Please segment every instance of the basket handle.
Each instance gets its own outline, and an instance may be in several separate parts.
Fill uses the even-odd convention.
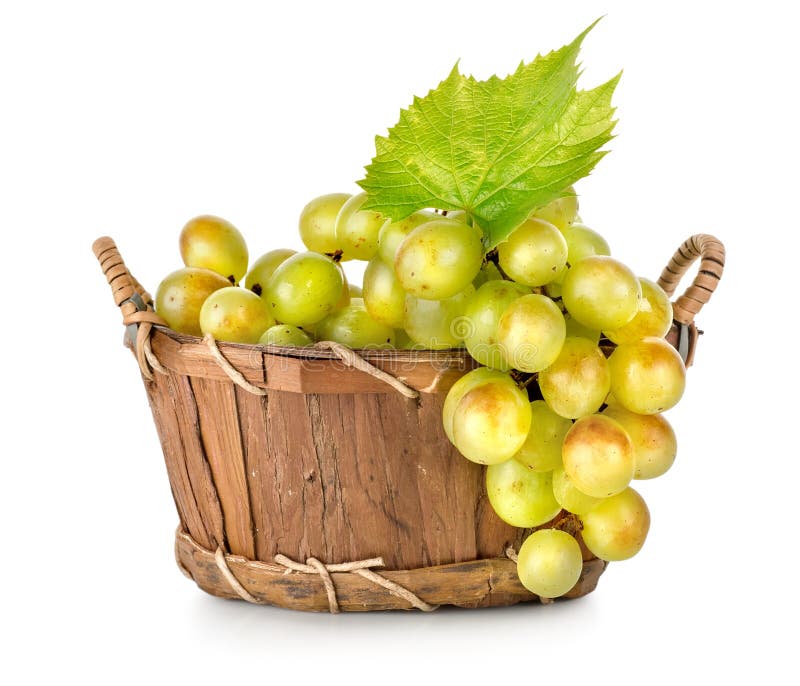
[[[699,270],[692,283],[686,290],[673,304],[673,314],[676,322],[689,327],[705,303],[709,301],[722,275],[725,261],[725,248],[721,241],[709,234],[696,234],[687,239],[677,250],[659,278],[658,284],[668,296],[672,296],[678,284],[689,268],[697,259],[701,259]]]

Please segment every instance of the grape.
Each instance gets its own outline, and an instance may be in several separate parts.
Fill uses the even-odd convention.
[[[551,472],[534,472],[513,459],[499,464],[490,464],[486,470],[486,486],[488,498],[497,516],[510,525],[523,528],[539,526],[551,520],[560,512],[561,508],[553,496]]]
[[[597,255],[585,258],[572,265],[565,276],[562,288],[563,301],[571,316],[586,326],[603,331],[620,328],[632,320],[638,310],[641,291],[638,279],[626,266],[610,257]]]
[[[313,341],[306,332],[294,326],[281,324],[270,327],[266,330],[259,340],[259,344],[264,345],[294,346],[301,347],[313,345]]]
[[[515,229],[508,238],[498,246],[499,267],[516,282],[532,287],[541,286],[554,280],[565,267],[567,260],[567,244],[561,232],[549,222],[534,217],[528,219]]]
[[[563,595],[572,589],[579,580],[583,567],[582,553],[576,539],[564,531],[554,529],[541,529],[532,533],[524,542],[520,548],[518,555],[517,569],[520,580],[524,587],[532,593],[545,598],[555,598]]]
[[[214,291],[201,306],[199,318],[202,334],[211,333],[215,339],[232,342],[251,344],[257,343],[266,330],[275,324],[268,304],[252,291],[234,285]]]
[[[463,223],[447,219],[439,219],[422,224],[409,233],[397,250],[394,266],[398,278],[403,288],[414,297],[432,300],[438,300],[451,297],[464,290],[477,275],[481,267],[483,257],[482,240],[480,231]]]
[[[468,459],[479,464],[495,464],[510,459],[520,449],[526,438],[531,424],[531,410],[527,395],[512,382],[490,380],[466,392],[457,405],[453,417],[453,434],[455,447]]]
[[[677,351],[663,339],[651,337],[636,342],[620,344],[610,356],[608,361],[611,374],[611,391],[617,401],[627,409],[638,414],[656,414],[671,408],[681,399],[685,386],[685,367],[683,361]]]
[[[206,268],[225,276],[231,283],[237,283],[246,274],[248,263],[248,251],[242,234],[229,222],[221,218],[209,215],[194,217],[182,229],[179,239],[180,253],[186,266]]]
[[[512,368],[525,372],[538,372],[552,364],[558,356],[563,345],[566,331],[564,318],[558,307],[548,297],[537,294],[529,294],[520,297],[509,305],[500,318],[497,329],[497,339],[507,364]]]
[[[342,298],[345,281],[341,268],[331,259],[316,252],[307,252],[294,255],[278,266],[269,281],[264,296],[271,307],[275,318],[282,323],[289,324],[300,327],[316,323],[332,312]]]
[[[571,421],[556,414],[547,404],[544,400],[537,400],[531,403],[532,420],[529,432],[523,445],[513,458],[530,469],[539,472],[549,471],[561,466],[562,462],[562,446],[564,438],[572,425]]]
[[[375,320],[392,327],[399,328],[403,325],[405,298],[405,292],[396,277],[393,268],[385,263],[377,254],[370,261],[365,270],[363,282],[363,298],[367,310]]]
[[[437,218],[439,216],[429,211],[418,211],[399,221],[384,224],[378,235],[378,254],[385,263],[393,268],[397,250],[400,244],[413,229],[420,225]]]
[[[557,199],[542,207],[538,208],[532,213],[534,217],[540,218],[552,224],[562,231],[566,230],[577,218],[578,208],[578,199],[573,187],[568,187],[565,192],[565,195]]]
[[[426,349],[444,349],[458,346],[463,339],[467,322],[463,321],[462,316],[466,303],[475,290],[470,284],[465,290],[454,296],[441,300],[425,300],[406,295],[404,307],[403,327],[412,339]]]
[[[215,291],[232,285],[225,277],[211,270],[193,267],[187,267],[172,272],[159,283],[155,299],[156,311],[167,323],[170,328],[181,333],[197,336],[202,336],[199,320],[200,309],[208,296]]]
[[[512,380],[507,374],[485,367],[480,367],[469,372],[456,381],[448,392],[443,405],[443,426],[448,439],[453,443],[453,418],[457,405],[466,393],[481,384],[491,380],[505,382],[513,384]]]
[[[277,267],[290,257],[296,254],[296,251],[289,249],[278,249],[267,252],[256,260],[245,277],[245,287],[258,295],[262,295],[265,287],[269,279]]]
[[[677,451],[677,443],[675,434],[670,424],[661,414],[649,415],[636,414],[619,405],[614,404],[604,409],[603,414],[616,420],[626,430],[634,446],[635,466],[634,479],[651,479],[662,475],[673,465]]]
[[[331,314],[322,321],[318,328],[318,334],[321,340],[327,340],[337,342],[354,349],[361,349],[390,348],[394,347],[394,330],[390,327],[375,320],[370,316],[362,302],[358,302],[359,299],[354,299],[351,304]]]
[[[363,292],[362,288],[354,284],[348,283],[347,287],[350,298],[363,298]]]
[[[562,457],[565,471],[576,488],[582,492],[593,497],[602,498],[618,493],[627,487],[633,476],[635,465],[634,449],[630,438],[619,423],[607,416],[596,414],[583,417],[576,421],[565,437],[562,450]]]
[[[395,347],[398,349],[410,350],[423,348],[419,344],[415,343],[404,329],[398,327],[395,331]]]
[[[341,207],[335,219],[335,234],[336,240],[343,252],[345,257],[363,260],[370,260],[376,253],[378,249],[378,236],[382,227],[390,220],[374,210],[361,210],[362,205],[367,201],[367,193],[360,193],[348,199]]]
[[[334,193],[320,196],[310,201],[303,209],[299,218],[299,231],[301,239],[308,250],[325,254],[333,254],[342,248],[336,236],[335,229],[336,218],[343,205],[351,198],[351,194],[341,193]],[[343,260],[347,257],[343,255]]]
[[[483,284],[468,300],[463,314],[468,333],[463,340],[471,356],[481,364],[505,371],[510,369],[497,342],[497,328],[500,317],[508,306],[519,297],[530,292],[528,288],[509,281],[501,280],[492,280]]]
[[[642,548],[650,528],[650,515],[646,503],[634,489],[627,488],[620,493],[604,500],[581,517],[583,525],[582,537],[588,549],[598,558],[609,561],[625,560],[633,556]]]
[[[567,337],[557,359],[548,367],[540,372],[538,379],[543,398],[553,411],[565,418],[576,418],[597,412],[603,403],[610,390],[611,376],[606,358],[598,346],[590,340],[578,337],[573,338]]]
[[[657,284],[647,279],[639,277],[639,281],[642,289],[642,295],[637,313],[629,323],[616,330],[604,330],[605,335],[613,342],[619,344],[633,342],[651,336],[660,338],[665,336],[671,327],[673,319],[673,309],[668,297]]]
[[[596,344],[598,344],[601,336],[601,332],[585,326],[567,314],[565,317],[566,329],[566,333],[567,337],[580,337],[591,341]]]
[[[477,288],[490,281],[503,280],[503,277],[496,265],[490,261],[484,264],[479,271],[478,274],[473,281],[473,285]]]
[[[556,501],[566,510],[577,515],[582,515],[586,513],[603,500],[602,498],[596,498],[585,494],[578,490],[570,480],[563,467],[560,467],[553,470],[552,477],[553,491]]]
[[[564,231],[564,235],[568,249],[568,261],[570,265],[574,265],[580,260],[593,255],[600,255],[611,256],[610,246],[601,235],[583,224],[575,223]]]

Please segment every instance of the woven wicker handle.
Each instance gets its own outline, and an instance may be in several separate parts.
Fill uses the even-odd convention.
[[[673,304],[674,320],[681,324],[691,325],[696,315],[709,300],[722,275],[725,261],[725,247],[716,237],[706,234],[696,234],[687,239],[678,249],[660,276],[658,283],[668,296],[672,296],[678,284],[689,268],[697,259],[701,259],[699,270],[692,283],[687,289]]]

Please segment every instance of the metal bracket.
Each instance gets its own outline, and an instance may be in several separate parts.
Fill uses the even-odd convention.
[[[138,323],[127,324],[124,339],[125,345],[135,349],[138,327]],[[141,297],[138,293],[134,293],[133,295],[121,303],[120,306],[127,302],[132,302],[136,307],[138,311],[147,311],[147,306]]]

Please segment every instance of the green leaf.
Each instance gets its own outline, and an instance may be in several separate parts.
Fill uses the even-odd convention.
[[[611,139],[614,125],[611,97],[620,75],[589,91],[577,91],[578,68],[577,59],[582,41],[595,24],[591,25],[570,44],[524,65],[503,80],[495,76],[483,82],[459,73],[457,64],[447,78],[424,98],[415,97],[411,107],[401,111],[399,121],[385,136],[376,136],[376,154],[359,184],[370,195],[363,208],[377,210],[396,221],[422,208],[464,209],[474,223],[483,229],[488,249],[505,239],[531,211],[561,196],[569,186],[590,172],[605,153],[599,149]]]

